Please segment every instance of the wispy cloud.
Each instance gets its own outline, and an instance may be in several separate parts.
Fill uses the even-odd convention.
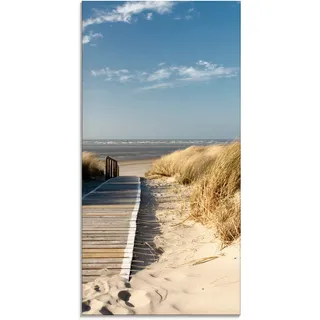
[[[129,76],[129,72],[127,69],[113,70],[107,67],[108,68],[104,68],[97,70],[91,70],[91,74],[96,77],[101,76],[105,76],[105,80],[107,81],[116,80],[120,80],[120,77],[125,76],[123,75]],[[128,77],[127,79],[129,79]]]
[[[152,17],[153,13],[151,12],[147,14],[146,17],[147,20],[152,20]]]
[[[124,83],[128,82],[129,81],[134,78],[133,75],[123,75],[119,76],[119,82]]]
[[[97,33],[89,32],[89,34],[83,36],[82,41],[83,44],[87,44],[91,42],[92,39],[97,38],[103,38],[103,35],[101,33]]]
[[[191,20],[196,17],[199,17],[199,12],[198,12],[193,8],[189,8],[185,13],[180,15],[176,15],[173,19],[176,20]]]
[[[190,15],[185,15],[187,16],[177,16],[172,19],[176,20],[190,20],[194,18]]]
[[[123,22],[130,23],[134,17],[145,11],[148,11],[147,18],[149,21],[152,17],[152,11],[161,15],[165,14],[170,13],[175,3],[171,1],[144,1],[132,2],[130,1],[118,6],[110,11],[100,11],[96,10],[94,16],[87,19],[83,21],[83,29],[91,25],[106,23],[111,22]]]
[[[173,71],[169,71],[171,70],[167,68],[163,68],[154,72],[148,76],[147,81],[151,82],[152,81],[157,81],[167,79],[171,76],[172,72]]]
[[[211,79],[215,77],[227,77],[234,76],[237,71],[233,68],[228,68],[215,64],[201,60],[197,61],[197,67],[188,67],[182,66],[177,69],[178,73],[181,77],[176,80],[193,81],[206,81]]]
[[[135,71],[137,70],[131,71],[124,69],[114,70],[107,67],[97,70],[92,70],[91,73],[93,77],[104,77],[104,81],[114,81],[122,83],[130,82],[139,83],[157,82],[153,85],[143,87],[142,90],[158,89],[172,87],[179,85],[183,82],[188,83],[206,81],[216,78],[229,78],[237,76],[237,68],[226,67],[202,60],[200,60],[192,66],[182,66],[184,65],[176,66],[174,65],[163,67],[163,63],[158,64],[158,68],[151,71],[145,70]]]
[[[136,92],[139,92],[149,90],[159,89],[172,88],[174,85],[171,83],[168,82],[164,83],[159,83],[154,85],[142,87],[137,89]]]

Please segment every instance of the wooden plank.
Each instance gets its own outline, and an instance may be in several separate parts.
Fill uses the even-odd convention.
[[[118,235],[123,234],[121,235],[126,235],[129,233],[124,230],[122,231],[105,231],[107,232],[99,231],[95,231],[85,230],[81,232],[83,233],[81,234],[90,235],[116,235],[114,236]]]
[[[92,281],[98,276],[104,274],[106,269],[115,273],[120,274],[128,279],[129,276],[135,243],[134,242],[136,228],[137,208],[139,208],[140,184],[140,179],[136,177],[120,177],[113,178],[102,184],[84,197],[82,208],[82,254],[83,282]],[[113,170],[112,175],[116,175],[116,167],[111,160],[110,169]],[[136,214],[132,215],[134,209]]]
[[[94,253],[84,253],[82,254],[82,258],[126,258],[130,257],[130,254],[126,253],[116,252],[96,252]]]
[[[82,241],[107,241],[111,243],[116,243],[122,241],[127,241],[128,237],[127,235],[111,236],[106,236],[92,235],[86,236],[88,235],[84,235],[82,238]]]
[[[98,228],[100,227],[94,228],[95,227],[87,228],[83,229],[83,233],[97,232],[98,233],[107,233],[111,234],[124,232],[128,234],[128,233],[130,230],[134,230],[137,228],[133,227],[131,227],[127,226],[129,227],[109,228],[104,227],[102,228]]]
[[[134,245],[134,242],[130,242],[128,243],[125,239],[115,240],[108,240],[110,241],[103,240],[99,240],[93,239],[95,240],[82,240],[83,245],[84,244],[88,244],[95,245],[93,244],[102,245],[108,245],[127,244],[131,245],[130,244]]]
[[[82,209],[86,211],[86,210],[95,209],[104,210],[111,209],[115,209],[119,208],[124,209],[130,209],[134,207],[134,205],[126,204],[116,204],[96,205],[90,204],[92,205],[88,205],[82,206]]]
[[[83,230],[84,231],[88,231],[92,230],[97,231],[106,231],[111,230],[109,231],[116,230],[125,230],[134,228],[136,225],[135,223],[131,223],[131,227],[129,223],[122,223],[124,224],[110,225],[86,225],[82,226]],[[152,228],[152,226],[149,227]]]
[[[127,263],[129,262],[129,259],[123,259],[122,257],[120,258],[83,258],[82,261],[83,264],[100,264],[117,263],[121,263],[123,261]]]
[[[108,230],[121,229],[119,228],[125,229],[132,228],[132,225],[131,228],[129,223],[124,223],[122,224],[100,224],[88,224],[81,226],[84,228],[86,228],[86,230],[92,229],[97,230],[110,229]]]
[[[120,269],[122,266],[122,262],[118,263],[108,264],[91,264],[83,263],[82,266],[82,270],[101,269],[106,269],[110,268],[115,269]],[[126,264],[127,268],[130,268],[131,265],[130,264]]]
[[[83,213],[83,216],[100,217],[118,217],[122,216],[124,217],[128,217],[131,215],[127,213],[120,213],[116,215],[105,212],[106,213]]]
[[[97,240],[95,241],[101,240],[105,240],[107,241],[112,240],[110,241],[115,240],[113,241],[121,240],[125,239],[126,240],[129,238],[127,234],[126,233],[122,234],[114,234],[98,233],[95,233],[91,234],[83,234],[82,237],[83,240]]]
[[[99,248],[114,249],[124,249],[128,248],[133,249],[134,244],[130,245],[125,244],[127,243],[121,244],[87,244],[83,243],[82,246],[83,249]]]
[[[122,249],[83,249],[82,251],[83,253],[98,252],[124,252],[124,250]]]

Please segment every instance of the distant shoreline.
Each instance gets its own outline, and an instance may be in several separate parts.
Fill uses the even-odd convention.
[[[137,161],[151,161],[164,155],[169,154],[177,150],[186,148],[193,145],[206,146],[204,145],[222,144],[230,142],[233,140],[219,139],[188,139],[166,140],[162,139],[148,140],[120,140],[83,140],[82,145],[82,151],[85,151],[95,153],[101,160],[108,156],[113,158],[122,163]]]

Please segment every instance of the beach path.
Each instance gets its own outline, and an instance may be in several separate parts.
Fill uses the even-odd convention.
[[[140,178],[136,176],[120,176],[106,181],[82,197],[82,283],[86,283],[93,280],[102,275],[107,274],[119,274],[127,279],[129,278],[132,259],[136,229],[136,220],[140,204],[141,192]]]

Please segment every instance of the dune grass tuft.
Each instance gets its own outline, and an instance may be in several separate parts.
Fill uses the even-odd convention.
[[[184,150],[180,150],[165,156],[154,162],[152,167],[147,174],[148,177],[154,178],[164,176],[173,176],[180,184],[192,184],[193,188],[191,196],[191,214],[192,218],[206,225],[215,227],[218,235],[223,242],[227,244],[238,238],[241,234],[240,209],[241,196],[240,185],[241,180],[240,161],[240,142],[235,142],[225,145],[217,145],[202,147],[193,146]]]
[[[175,177],[177,181],[183,184],[190,184],[200,179],[210,168],[214,162],[218,153],[222,146],[218,145],[211,146],[192,146],[184,150],[179,150],[164,156],[154,162],[151,168],[147,173],[146,176],[150,178],[157,178],[162,176]]]
[[[98,158],[94,153],[86,152],[82,152],[82,180],[88,180],[103,176],[104,174],[104,165],[102,161],[98,159]]]
[[[212,167],[195,187],[191,199],[191,204],[192,216],[197,220],[205,224],[213,223],[217,230],[219,237],[226,243],[231,242],[239,237],[241,233],[240,214],[240,184],[241,180],[240,157],[240,143],[236,142],[224,147],[218,155],[214,164]]]

